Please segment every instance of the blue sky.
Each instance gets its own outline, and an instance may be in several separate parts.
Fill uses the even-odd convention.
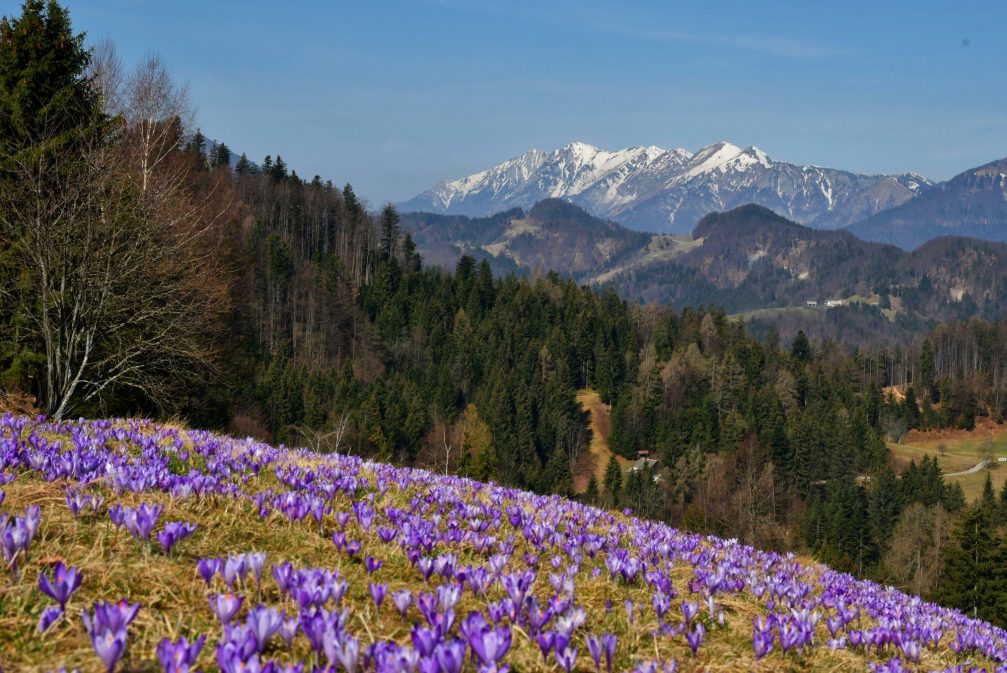
[[[349,182],[373,204],[408,198],[444,178],[460,177],[536,147],[547,150],[577,139],[608,148],[650,144],[693,149],[725,138],[741,146],[758,145],[773,158],[866,172],[916,171],[938,180],[1007,154],[1007,89],[1002,49],[1007,3],[999,2],[647,2],[427,0],[324,2],[70,0],[75,27],[92,37],[111,36],[128,62],[151,50],[161,54],[179,79],[188,81],[203,131],[256,159],[279,153],[301,176],[321,175],[338,183]],[[4,15],[16,10],[15,3],[0,0]]]

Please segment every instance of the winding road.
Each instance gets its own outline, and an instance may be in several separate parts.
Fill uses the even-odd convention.
[[[967,470],[950,473],[944,473],[944,477],[956,477],[974,474],[986,467],[987,461],[983,460]],[[999,457],[996,462],[1007,462],[1007,457]]]

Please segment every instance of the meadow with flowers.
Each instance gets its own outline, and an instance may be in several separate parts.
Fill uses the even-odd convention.
[[[0,418],[0,549],[6,567],[0,597],[0,658],[5,671],[78,671],[426,673],[742,671],[942,671],[1003,670],[1007,662],[1007,632],[962,614],[790,555],[759,551],[734,541],[703,536],[567,500],[339,455],[320,455],[141,420],[58,421],[7,414]]]

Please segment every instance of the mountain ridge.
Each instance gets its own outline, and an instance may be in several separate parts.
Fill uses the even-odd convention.
[[[486,259],[497,274],[552,270],[588,285],[611,286],[626,300],[663,303],[679,307],[703,304],[720,306],[731,313],[806,307],[807,302],[833,303],[870,311],[882,328],[886,324],[912,330],[922,329],[937,320],[967,319],[973,315],[995,320],[1007,314],[1007,244],[953,236],[938,238],[910,252],[890,244],[862,240],[846,230],[816,230],[792,221],[753,203],[725,212],[712,213],[701,219],[689,236],[641,233],[593,216],[580,207],[557,198],[541,202],[528,211],[517,209],[487,219],[408,212],[402,220],[429,263],[451,268],[463,254]]]
[[[633,230],[685,235],[699,218],[710,212],[727,210],[753,201],[815,228],[841,228],[905,201],[933,186],[929,180],[912,172],[899,175],[865,175],[817,166],[792,164],[774,160],[756,146],[743,148],[723,140],[692,152],[683,148],[665,149],[655,146],[637,146],[611,151],[578,141],[550,151],[535,149],[484,170],[456,180],[444,180],[422,194],[399,204],[401,210],[481,216],[516,207],[527,208],[546,198],[563,198],[585,208],[594,215],[615,220]]]
[[[848,227],[851,232],[865,239],[893,243],[907,249],[915,248],[936,237],[955,234],[995,241],[1007,241],[1007,157],[965,171],[913,198],[893,208],[881,211]]]

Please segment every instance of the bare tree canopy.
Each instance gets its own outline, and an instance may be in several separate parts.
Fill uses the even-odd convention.
[[[75,143],[52,143],[52,138],[67,134],[67,111],[53,103],[35,114],[33,126],[21,133],[19,152],[7,152],[6,179],[0,180],[0,244],[18,277],[4,279],[0,292],[45,356],[40,402],[45,411],[58,419],[86,405],[93,406],[115,391],[132,389],[161,408],[213,362],[211,341],[226,301],[226,288],[214,272],[213,219],[184,189],[188,162],[179,156],[183,130],[191,118],[186,87],[175,85],[161,60],[150,55],[125,79],[113,46],[105,41],[80,67],[90,67],[84,80],[94,93],[94,107],[87,116],[76,112],[77,125],[70,130]]]

